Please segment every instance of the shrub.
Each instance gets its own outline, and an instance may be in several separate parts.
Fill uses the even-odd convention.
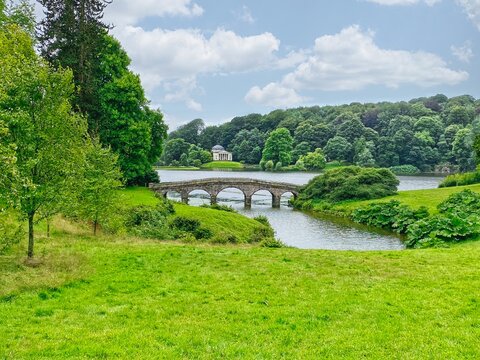
[[[204,204],[200,207],[213,209],[215,210],[224,211],[228,212],[237,213],[237,210],[236,210],[232,207],[228,205],[216,204],[208,205],[210,204]]]
[[[474,172],[470,172],[459,174],[455,174],[447,176],[442,182],[439,186],[440,188],[445,187],[451,187],[468,185],[480,183],[480,170]]]
[[[273,171],[274,167],[274,164],[272,160],[270,160],[266,162],[264,167],[265,169],[265,171]]]
[[[248,241],[250,243],[258,243],[264,240],[265,239],[274,237],[274,230],[270,227],[264,226],[260,226],[254,228],[250,237]]]
[[[480,194],[467,189],[457,193],[455,193],[448,197],[448,198],[438,205],[438,208],[441,213],[455,214],[459,214],[466,213],[464,214],[478,213],[480,210]]]
[[[271,228],[271,225],[267,217],[263,215],[259,215],[255,217],[254,216],[254,221],[255,220],[268,227]]]
[[[357,199],[362,200],[379,198],[395,194],[399,181],[391,171],[387,169],[363,168],[356,166],[344,167],[331,169],[322,174],[312,179],[301,191],[299,197],[299,203],[312,199],[334,202]]]
[[[125,218],[125,226],[128,232],[138,236],[150,238],[163,239],[168,239],[170,236],[167,226],[167,220],[168,212],[161,206],[151,206],[141,205],[128,209]]]
[[[211,230],[207,228],[199,227],[193,233],[194,237],[198,240],[207,240],[211,238],[212,238],[213,234]]]
[[[240,243],[238,239],[235,235],[230,233],[221,232],[217,234],[210,240],[211,243],[220,244],[229,244],[227,243],[235,244]]]
[[[24,235],[24,231],[22,226],[17,224],[11,219],[9,218],[8,214],[0,212],[0,254],[6,253],[12,246],[20,242]]]
[[[281,241],[273,237],[269,237],[261,241],[260,245],[261,247],[272,248],[282,248],[287,246]]]
[[[198,220],[185,217],[181,216],[177,216],[171,221],[170,226],[173,229],[180,231],[188,232],[193,233],[200,227],[200,223]]]
[[[393,200],[387,203],[378,203],[370,204],[364,207],[356,209],[351,215],[351,219],[356,222],[367,225],[386,229],[393,230],[399,233],[405,233],[410,225],[419,220],[428,217],[428,211],[424,206],[417,210],[414,210],[405,205],[401,205],[400,202]]]
[[[281,163],[280,161],[276,163],[275,166],[275,171],[279,171],[282,170],[282,161]]]
[[[420,173],[420,170],[416,167],[412,165],[401,165],[397,166],[394,166],[389,168],[394,174],[399,175],[414,175]]]

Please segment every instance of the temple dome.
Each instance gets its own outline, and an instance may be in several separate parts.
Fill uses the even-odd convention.
[[[212,151],[223,151],[225,150],[223,146],[219,145],[215,145],[212,149]]]

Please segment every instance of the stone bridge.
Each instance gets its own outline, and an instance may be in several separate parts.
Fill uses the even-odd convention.
[[[168,192],[176,192],[180,193],[182,202],[188,203],[188,197],[191,192],[195,190],[202,190],[206,192],[210,195],[211,203],[214,204],[217,202],[217,197],[220,192],[228,188],[234,188],[243,192],[245,201],[245,207],[250,209],[252,201],[252,196],[257,192],[261,190],[265,190],[271,193],[272,197],[272,206],[276,208],[280,207],[281,196],[286,193],[292,193],[295,198],[298,196],[300,186],[287,183],[275,182],[245,178],[210,178],[206,179],[177,182],[149,183],[149,188],[165,197],[166,197]]]

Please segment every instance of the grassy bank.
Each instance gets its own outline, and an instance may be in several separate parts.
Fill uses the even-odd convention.
[[[480,184],[475,185],[463,186],[456,187],[421,190],[399,191],[398,194],[374,200],[358,201],[349,201],[333,205],[330,210],[341,213],[344,212],[346,215],[355,209],[370,203],[387,202],[391,200],[396,200],[413,208],[418,208],[425,205],[431,214],[437,213],[437,205],[446,199],[451,195],[457,192],[459,192],[465,189],[470,189],[476,192],[480,192]],[[318,202],[316,205],[314,203],[313,211],[321,211],[321,206]]]
[[[237,170],[245,168],[243,167],[245,166],[241,163],[232,161],[212,161],[214,162],[207,163],[202,165],[201,168],[204,169],[230,169]]]
[[[132,358],[194,358],[206,359],[229,358],[390,358],[398,353],[403,358],[478,358],[480,335],[479,311],[480,295],[479,243],[468,243],[451,249],[395,252],[338,252],[204,245],[190,246],[131,238],[93,237],[66,223],[56,222],[52,240],[41,239],[39,246],[43,251],[42,263],[34,269],[23,265],[21,251],[0,259],[0,358]]]

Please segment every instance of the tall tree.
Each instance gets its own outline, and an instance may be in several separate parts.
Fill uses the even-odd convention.
[[[18,196],[18,210],[28,220],[29,234],[28,257],[34,257],[34,222],[39,220],[37,215],[41,213],[52,214],[70,195],[83,163],[83,146],[86,133],[86,125],[82,118],[72,112],[69,100],[74,91],[71,70],[54,70],[35,54],[33,47],[33,42],[29,35],[18,26],[8,26],[0,30],[0,94],[0,121],[4,122],[8,128],[7,140],[15,146],[16,165],[18,172],[19,189]]]
[[[102,51],[103,38],[108,26],[102,21],[104,8],[112,1],[106,0],[37,0],[43,6],[45,17],[40,23],[38,37],[41,47],[41,55],[56,67],[70,68],[73,72],[77,95],[74,99],[74,103],[84,115],[88,116],[89,128],[90,132],[96,134],[99,129],[99,119],[93,115],[98,105],[98,101],[96,89],[96,81],[98,65],[100,60],[98,56]]]
[[[292,149],[293,139],[290,134],[289,130],[285,128],[280,128],[271,132],[265,144],[265,147],[263,151],[262,162],[273,161],[274,165],[280,162],[284,166],[290,165],[292,154]]]

